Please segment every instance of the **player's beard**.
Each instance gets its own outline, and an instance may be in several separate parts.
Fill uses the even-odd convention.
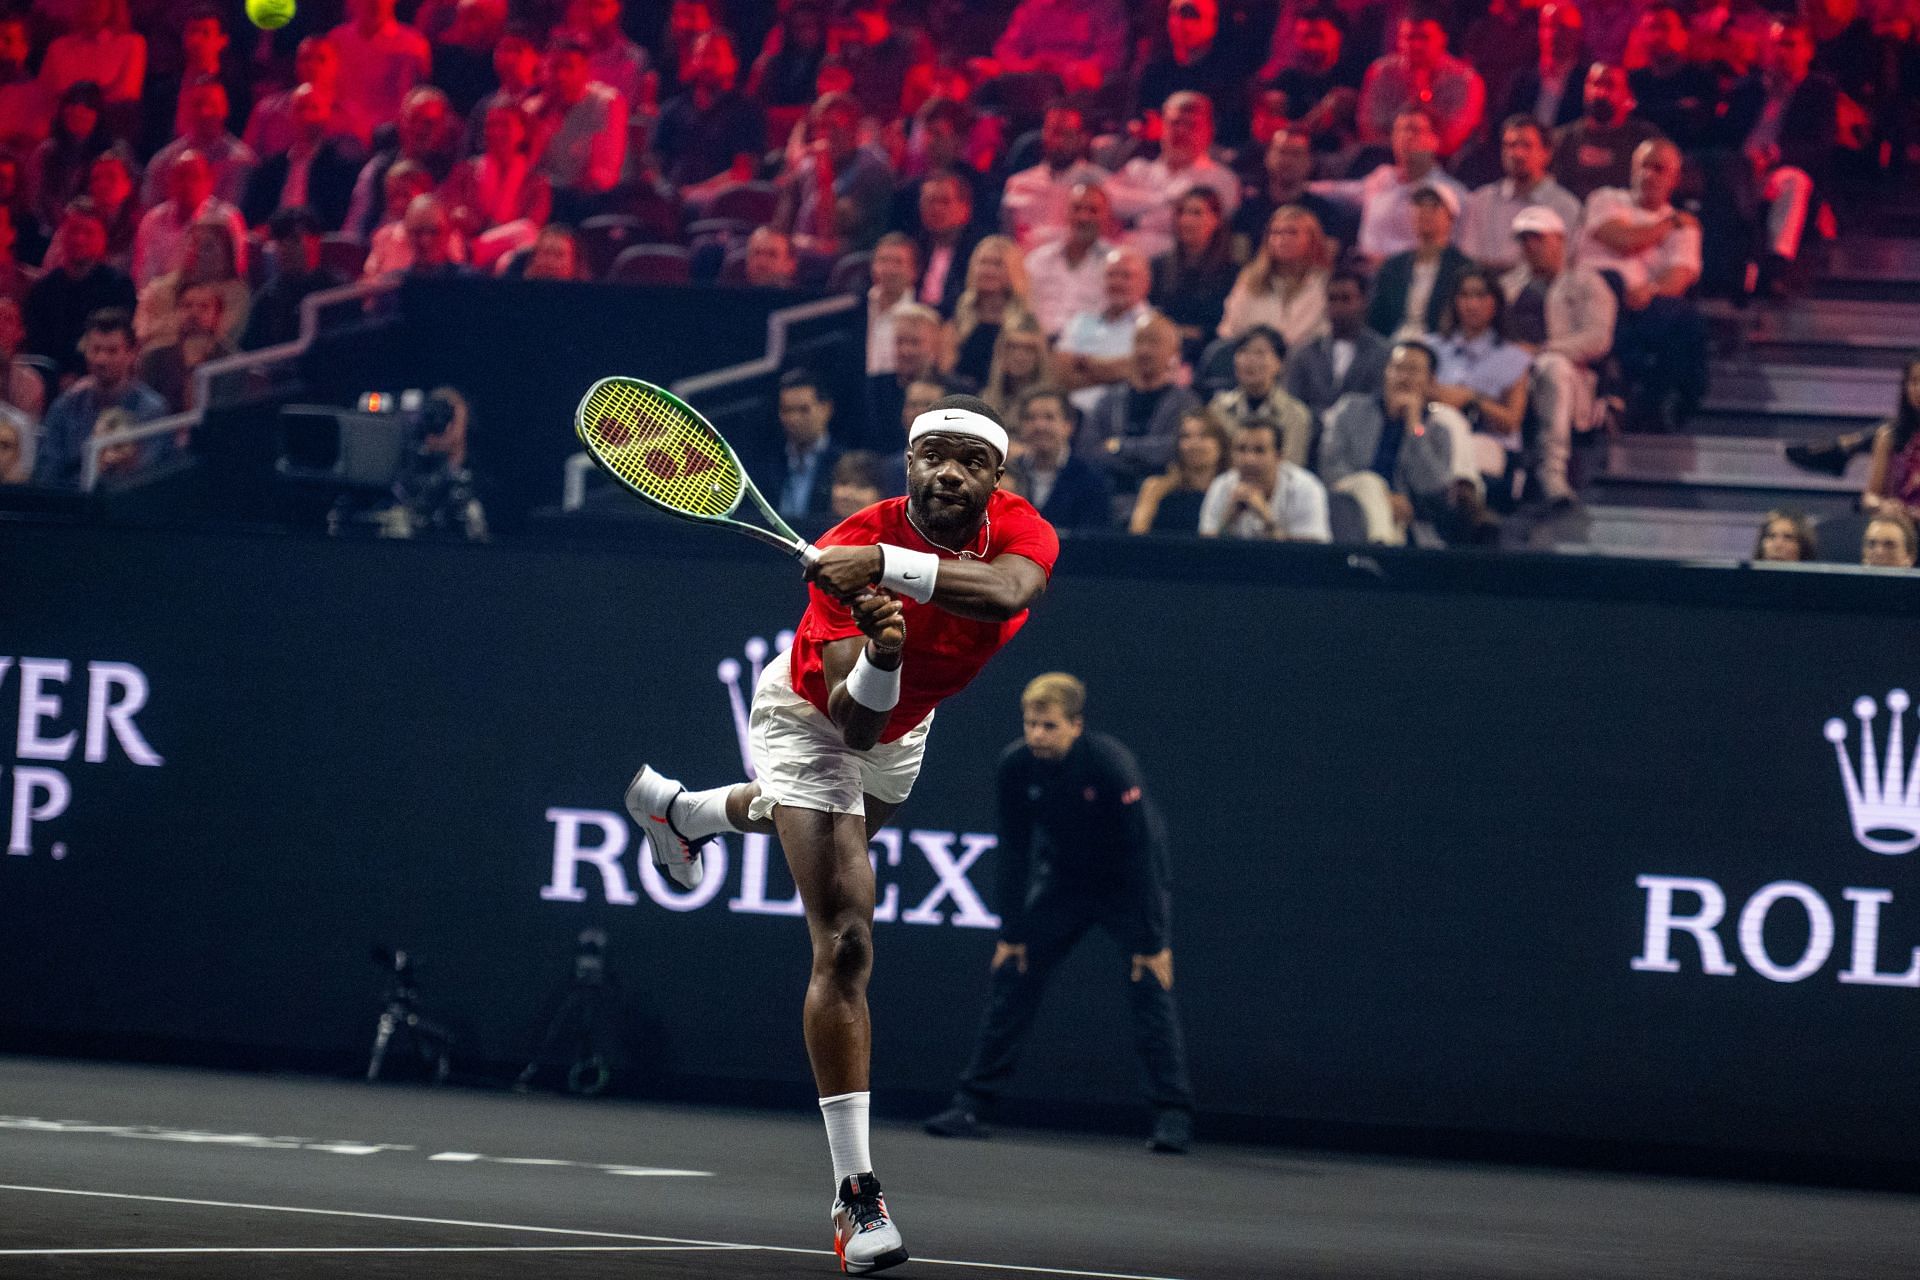
[[[985,498],[976,501],[972,495],[963,491],[941,491],[929,483],[909,493],[909,509],[914,522],[937,543],[955,548],[967,545],[977,532],[986,508]],[[936,493],[943,494],[951,493],[959,502],[934,501]]]

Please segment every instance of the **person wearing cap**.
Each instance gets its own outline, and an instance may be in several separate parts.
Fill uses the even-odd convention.
[[[1417,337],[1437,329],[1461,274],[1473,265],[1471,259],[1450,243],[1461,205],[1458,190],[1441,184],[1416,188],[1410,198],[1414,236],[1414,246],[1385,260],[1376,276],[1367,323],[1384,337]]]
[[[1361,180],[1324,180],[1311,183],[1309,188],[1314,194],[1344,202],[1360,210],[1360,222],[1356,245],[1359,257],[1371,270],[1389,257],[1413,247],[1411,194],[1425,186],[1450,189],[1462,201],[1467,191],[1438,164],[1439,130],[1432,111],[1417,104],[1403,107],[1395,117],[1389,139],[1393,161],[1379,166]]]
[[[1010,441],[992,406],[973,396],[944,396],[914,420],[907,437],[908,494],[863,508],[821,536],[808,566],[809,602],[788,650],[769,661],[753,695],[749,739],[756,780],[696,792],[644,765],[626,791],[625,807],[647,839],[658,874],[683,892],[699,888],[705,875],[702,851],[716,835],[747,832],[778,836],[805,910],[813,951],[802,1024],[833,1164],[835,1248],[849,1274],[864,1274],[906,1261],[906,1252],[874,1171],[868,1124],[872,1029],[866,994],[873,965],[876,886],[868,842],[908,798],[920,769],[935,709],[970,683],[1027,621],[1029,607],[1044,591],[1058,554],[1058,535],[1025,498],[999,488]]]
[[[1556,211],[1543,205],[1523,209],[1513,220],[1512,230],[1523,260],[1500,280],[1508,301],[1508,337],[1532,349],[1531,390],[1534,419],[1538,426],[1538,475],[1545,498],[1557,505],[1571,504],[1575,497],[1568,474],[1573,432],[1590,426],[1599,369],[1612,349],[1617,311],[1615,293],[1593,268],[1568,261],[1568,226]]]
[[[1580,201],[1547,174],[1553,151],[1545,129],[1530,116],[1516,115],[1506,120],[1500,130],[1502,178],[1475,190],[1464,202],[1456,240],[1461,250],[1481,266],[1504,272],[1519,263],[1519,249],[1512,230],[1513,219],[1528,206],[1544,206],[1554,211],[1569,228],[1579,223]]]

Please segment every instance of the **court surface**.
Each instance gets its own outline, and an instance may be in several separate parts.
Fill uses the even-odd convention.
[[[825,1277],[839,1273],[830,1251],[825,1137],[815,1116],[31,1059],[0,1059],[0,1277],[557,1277]],[[915,1261],[885,1274],[939,1280],[1018,1280],[1022,1277],[1169,1278],[1635,1278],[1793,1277],[1811,1280],[1920,1276],[1920,1198],[1891,1194],[1331,1155],[1203,1142],[1189,1158],[1150,1156],[1133,1140],[1004,1130],[989,1142],[945,1142],[885,1123],[875,1130],[877,1165]]]

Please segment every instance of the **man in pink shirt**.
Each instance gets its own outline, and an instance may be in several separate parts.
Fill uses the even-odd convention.
[[[588,49],[574,37],[561,37],[550,52],[547,90],[532,102],[536,164],[554,188],[555,215],[573,222],[597,212],[599,199],[619,181],[626,156],[628,105],[614,89],[591,79]]]
[[[147,52],[145,39],[136,33],[111,29],[112,0],[78,0],[71,29],[51,42],[41,65],[41,81],[49,97],[54,98],[79,81],[92,81],[101,87],[107,106],[138,104],[144,84]]]
[[[329,35],[339,60],[339,98],[363,118],[379,124],[397,119],[406,91],[428,79],[431,67],[430,47],[423,34],[395,18],[395,0],[351,0],[352,20],[336,27]]]

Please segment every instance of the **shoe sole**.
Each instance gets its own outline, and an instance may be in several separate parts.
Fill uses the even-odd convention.
[[[881,1255],[869,1263],[850,1263],[842,1253],[841,1259],[843,1273],[851,1275],[863,1275],[891,1268],[910,1260],[906,1249],[902,1247]]]

